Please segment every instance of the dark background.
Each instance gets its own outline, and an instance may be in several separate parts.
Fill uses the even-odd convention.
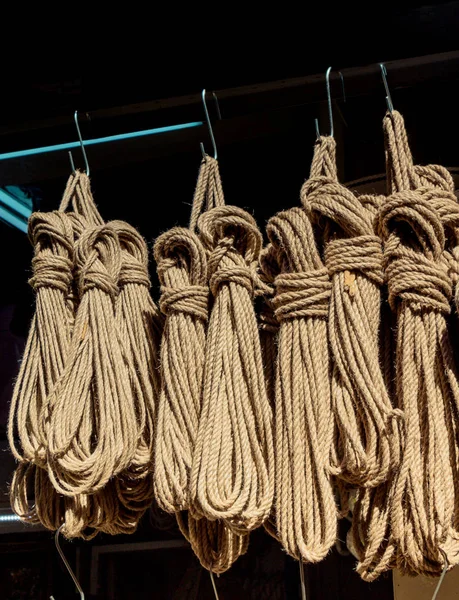
[[[75,6],[68,14],[27,12],[27,21],[6,19],[0,98],[0,153],[76,140],[73,111],[89,112],[91,120],[81,119],[82,137],[89,138],[204,119],[202,107],[132,113],[134,104],[198,94],[204,88],[216,90],[322,73],[331,65],[336,69],[458,50],[459,2],[384,2],[357,9],[357,3],[262,4],[237,10],[234,5],[154,6],[123,4],[99,16],[95,7]],[[300,186],[308,174],[315,136],[313,118],[320,114],[322,130],[328,131],[324,104],[308,104],[308,88],[304,88],[304,106],[280,107],[286,114],[282,128],[264,135],[248,135],[250,117],[229,143],[218,139],[218,123],[215,128],[226,201],[248,209],[263,227],[268,216],[298,202]],[[186,225],[201,156],[199,146],[180,145],[179,139],[152,158],[111,157],[109,152],[99,164],[88,147],[94,196],[105,219],[123,218],[137,227],[149,243],[164,230],[176,224]],[[164,551],[140,550],[136,552],[102,552],[97,573],[98,598],[213,598],[208,578],[187,548]],[[391,89],[394,106],[404,114],[415,160],[459,167],[458,73],[445,81]],[[0,223],[0,297],[2,353],[0,364],[2,447],[6,449],[4,431],[8,399],[18,360],[10,348],[21,348],[33,310],[33,297],[26,283],[30,273],[31,248],[25,235]],[[63,571],[50,532],[3,530],[0,522],[0,599],[45,599],[53,592],[57,600],[74,597],[70,580]],[[348,181],[385,172],[381,121],[385,111],[384,91],[354,94],[344,104],[337,80],[332,87],[341,181]],[[257,531],[248,555],[218,581],[222,600],[233,598],[298,599],[298,568],[265,533]],[[354,560],[334,553],[322,564],[307,568],[309,598],[391,598],[392,587],[390,575],[367,587],[353,572]],[[94,547],[179,539],[173,527],[162,533],[147,519],[135,536],[113,540],[102,536],[94,542],[64,544],[70,560],[79,564],[79,575],[89,598],[90,580],[94,575]],[[53,177],[43,169],[32,182],[38,209],[57,209],[70,168],[68,173]],[[5,450],[0,471],[0,507],[8,507],[7,486],[13,464]],[[237,116],[231,103],[219,102],[223,120],[252,113],[249,100],[239,102]],[[208,151],[212,148],[204,126],[200,133]],[[262,116],[273,124],[278,115],[275,110]],[[73,152],[77,166],[84,166],[80,152]]]

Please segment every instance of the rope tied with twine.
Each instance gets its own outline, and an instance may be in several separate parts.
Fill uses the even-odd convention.
[[[193,510],[211,520],[222,519],[237,533],[245,533],[261,525],[269,515],[273,500],[273,464],[272,417],[265,385],[259,336],[253,303],[257,264],[262,240],[253,218],[242,209],[232,206],[215,206],[202,214],[198,221],[200,236],[208,253],[209,286],[214,298],[207,335],[202,409],[192,469],[191,488]],[[213,159],[205,158],[211,165],[218,164]],[[216,170],[212,181],[220,180]]]
[[[408,144],[403,118],[395,111],[386,115],[384,122],[389,189],[391,193],[380,209],[380,224],[384,242],[384,254],[390,305],[397,318],[396,351],[396,391],[398,406],[404,413],[404,448],[400,467],[387,484],[374,492],[375,497],[365,492],[359,494],[354,517],[353,538],[359,551],[360,564],[357,569],[365,579],[371,580],[395,563],[403,572],[436,576],[442,573],[446,560],[449,568],[459,561],[458,505],[458,454],[456,416],[459,389],[447,324],[453,287],[453,281],[446,254],[445,220],[447,214],[457,214],[456,200],[444,185],[447,179],[440,167],[414,167]]]
[[[130,476],[143,478],[152,471],[152,459],[154,443],[154,425],[156,418],[156,404],[159,397],[160,383],[159,379],[158,362],[162,320],[158,309],[152,300],[149,292],[150,282],[148,271],[148,249],[141,235],[130,225],[122,221],[113,221],[109,223],[117,234],[121,249],[121,266],[118,280],[119,292],[116,302],[116,319],[122,340],[122,346],[128,350],[140,385],[140,402],[145,405],[146,420],[134,459],[129,468]],[[151,485],[150,501],[153,497],[152,478],[148,477]]]
[[[176,227],[163,234],[156,240],[154,252],[161,289],[160,307],[166,318],[161,350],[162,388],[159,405],[155,462],[155,491],[158,505],[169,513],[189,509],[190,474],[201,409],[201,399],[205,349],[205,331],[208,309],[207,262],[205,251],[197,235],[188,229]]]
[[[73,321],[73,317],[70,312],[69,299],[72,293],[74,251],[72,222],[67,215],[58,211],[50,213],[33,213],[29,220],[29,237],[34,247],[35,255],[32,263],[33,275],[29,282],[36,294],[36,312],[33,318],[25,350],[11,403],[8,430],[10,447],[17,460],[31,462],[44,467],[46,463],[46,433],[41,426],[41,414],[48,411],[49,394],[56,382],[62,374],[69,347]],[[19,437],[20,449],[16,446],[15,435]]]
[[[278,349],[275,385],[275,416],[276,472],[275,515],[278,537],[286,551],[296,559],[308,562],[317,562],[323,559],[334,544],[337,532],[337,514],[329,468],[333,429],[329,379],[330,367],[326,320],[331,289],[327,273],[318,254],[311,224],[304,210],[300,208],[292,208],[278,214],[268,221],[267,234],[276,252],[279,272],[274,281],[275,287],[274,304],[276,317],[279,322]]]
[[[217,162],[207,157],[201,163],[194,197],[189,229],[176,227],[160,236],[156,241],[154,251],[161,288],[160,308],[165,315],[165,324],[161,347],[162,390],[159,403],[156,439],[155,468],[155,488],[158,504],[167,512],[175,512],[178,525],[203,567],[212,572],[221,573],[229,569],[235,560],[247,551],[249,536],[236,534],[221,520],[210,521],[195,511],[191,499],[191,471],[202,408],[202,394],[209,298],[207,253],[196,232],[198,218],[202,210],[220,206],[224,203]]]
[[[380,237],[375,233],[377,208],[380,199],[373,197],[357,197],[337,181],[336,168],[329,170],[335,162],[336,145],[333,138],[321,138],[319,144],[330,174],[308,181],[302,189],[302,203],[312,222],[324,227],[324,263],[332,285],[328,323],[328,332],[333,360],[333,366],[331,390],[333,407],[338,433],[336,448],[336,471],[339,477],[353,485],[373,487],[386,480],[391,470],[397,466],[400,458],[400,442],[397,426],[393,419],[400,416],[393,408],[387,391],[379,356],[379,341],[381,290],[383,282],[383,256]]]

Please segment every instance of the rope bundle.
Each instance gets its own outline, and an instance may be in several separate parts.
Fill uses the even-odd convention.
[[[301,208],[293,208],[278,214],[268,222],[267,233],[277,253],[280,273],[275,279],[276,292],[274,297],[275,315],[280,324],[278,339],[278,352],[275,395],[276,485],[276,522],[279,539],[288,553],[299,560],[311,562],[321,561],[333,545],[336,537],[337,516],[331,479],[328,471],[330,449],[332,441],[332,418],[330,396],[328,347],[326,327],[330,289],[328,277],[316,249],[314,236],[309,219]]]
[[[198,218],[203,209],[209,209],[223,204],[223,195],[217,162],[207,157],[202,162],[196,187],[189,229],[175,227],[161,236],[156,240],[154,252],[161,285],[161,309],[166,317],[161,349],[162,390],[159,403],[155,461],[155,489],[158,503],[166,511],[176,513],[177,523],[203,566],[212,572],[221,573],[229,569],[235,560],[247,551],[249,536],[236,534],[221,520],[210,521],[195,510],[191,498],[191,471],[202,408],[203,380],[205,359],[209,296],[207,254],[201,241],[195,232]]]
[[[24,459],[16,470],[11,489],[12,505],[21,517],[54,529],[65,523],[64,534],[70,537],[92,537],[98,530],[113,533],[133,531],[152,499],[151,461],[152,429],[157,382],[154,369],[156,341],[160,326],[156,309],[148,294],[147,250],[144,242],[133,228],[121,222],[104,225],[91,197],[89,179],[83,173],[75,173],[70,178],[59,210],[54,213],[35,213],[30,220],[30,235],[35,244],[34,275],[30,281],[37,294],[37,307],[11,406],[9,429],[10,444],[20,460],[23,453],[16,449],[16,423],[21,446],[25,446]],[[65,212],[71,206],[74,212]]]
[[[192,497],[195,510],[210,519],[222,519],[237,532],[247,532],[261,525],[269,515],[273,499],[273,457],[271,411],[266,392],[257,323],[253,306],[254,283],[258,258],[261,248],[261,236],[252,217],[241,209],[231,206],[221,206],[207,211],[199,218],[199,228],[202,240],[208,251],[209,284],[214,300],[208,328],[202,411],[199,426],[192,477]]]
[[[205,333],[208,311],[207,262],[204,248],[195,233],[186,228],[174,228],[159,237],[155,244],[154,253],[161,285],[161,309],[166,315],[166,319],[161,349],[162,389],[159,403],[155,463],[155,489],[157,502],[166,512],[178,512],[189,508],[190,474],[201,409],[202,381],[204,367]]]
[[[385,116],[384,125],[390,195],[381,208],[380,216],[390,304],[397,318],[396,355],[396,391],[398,406],[404,411],[404,448],[400,468],[386,485],[370,494],[366,492],[360,495],[356,507],[353,537],[361,560],[358,569],[365,579],[374,579],[380,572],[396,564],[402,571],[438,576],[446,566],[457,564],[459,555],[457,466],[458,462],[457,428],[458,386],[447,322],[453,285],[451,256],[446,250],[445,226],[454,227],[458,213],[457,203],[442,169],[435,167],[413,167],[402,116],[395,111]]]
[[[383,257],[380,237],[375,232],[375,219],[379,199],[370,196],[358,197],[338,183],[335,168],[330,170],[330,176],[316,182],[312,180],[304,186],[302,200],[308,214],[314,223],[324,218],[327,237],[324,252],[324,262],[331,280],[331,295],[328,319],[328,332],[333,361],[331,389],[333,408],[338,430],[338,441],[336,449],[337,474],[349,484],[372,487],[386,480],[391,469],[397,466],[400,453],[400,444],[397,427],[392,427],[391,420],[394,414],[384,380],[379,358],[379,338],[381,291],[383,280]],[[320,144],[328,165],[333,165],[335,160],[335,142],[333,138],[322,138]]]

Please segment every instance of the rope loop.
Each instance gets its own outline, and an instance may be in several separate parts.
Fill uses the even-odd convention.
[[[87,291],[94,288],[100,289],[113,299],[118,295],[118,281],[121,269],[121,250],[118,237],[114,229],[109,225],[102,225],[87,228],[81,235],[75,246],[78,289],[81,297]]]

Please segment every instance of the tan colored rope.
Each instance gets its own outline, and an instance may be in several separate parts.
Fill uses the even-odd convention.
[[[186,511],[190,506],[190,483],[191,469],[202,406],[202,393],[209,297],[209,293],[206,251],[196,233],[197,220],[201,212],[223,204],[223,195],[216,162],[206,158],[201,164],[194,197],[189,229],[176,227],[159,237],[155,244],[155,256],[161,287],[161,309],[166,315],[165,325],[161,348],[161,362],[162,384],[158,415],[155,461],[155,488],[158,503],[164,510],[175,513],[180,528],[203,566],[212,572],[221,573],[229,569],[235,560],[247,550],[249,538],[232,532],[222,520],[210,521],[204,517]]]
[[[394,564],[393,554],[396,550],[396,565],[404,572],[437,576],[441,574],[446,559],[451,567],[459,561],[458,505],[458,457],[457,434],[458,383],[448,329],[448,319],[453,281],[446,252],[445,224],[457,213],[456,199],[440,183],[442,170],[434,167],[414,167],[408,145],[403,118],[395,111],[386,115],[384,123],[389,190],[391,194],[381,208],[380,220],[385,243],[384,251],[390,304],[397,318],[396,365],[397,403],[404,412],[404,450],[400,469],[386,486],[376,492],[377,500],[364,493],[357,504],[354,540],[363,540],[359,570],[364,578],[371,579]]]
[[[189,508],[190,474],[201,409],[202,381],[204,367],[205,333],[208,311],[207,261],[205,251],[197,235],[188,229],[175,227],[156,239],[154,251],[158,274],[161,284],[161,309],[166,316],[161,352],[162,388],[158,416],[155,461],[155,491],[158,504],[168,512],[177,512]]]
[[[158,313],[148,294],[147,248],[141,237],[129,226],[121,222],[113,222],[111,235],[120,242],[120,275],[118,282],[120,289],[116,309],[117,325],[125,348],[133,367],[130,373],[130,381],[140,400],[137,413],[141,427],[136,453],[129,467],[100,490],[92,495],[77,493],[64,497],[58,496],[44,469],[20,464],[14,476],[11,491],[12,505],[20,516],[30,522],[37,519],[49,528],[55,529],[65,522],[64,534],[68,537],[91,537],[99,531],[112,533],[133,532],[141,516],[150,505],[152,497],[152,478],[148,474],[151,468],[151,457],[153,434],[152,428],[158,387],[157,372],[154,367],[160,324]],[[74,256],[74,240],[80,238],[84,232],[103,223],[92,198],[89,180],[85,174],[77,172],[70,177],[58,212],[44,215],[47,220],[55,215],[67,225],[67,239]],[[39,409],[33,397],[24,397],[23,404],[34,409],[36,427],[45,449],[48,445],[48,434],[55,396],[54,382],[59,383],[62,376],[62,371],[46,389],[45,400]],[[54,348],[63,349],[58,337],[67,331],[64,327],[49,326],[36,329],[45,341],[41,346],[48,352],[47,356],[54,357]],[[73,286],[69,284],[66,297],[68,340],[72,337],[77,299]],[[43,257],[37,252],[35,261],[41,267],[38,271],[45,285],[55,284],[51,275],[53,264],[46,253]],[[45,313],[44,322],[54,323],[59,303],[47,304],[50,313]],[[70,343],[61,357],[61,366],[67,361],[70,348]],[[47,363],[37,362],[45,366],[43,373],[48,377],[53,374]],[[34,500],[31,506],[28,496],[31,484],[34,489]],[[53,471],[47,455],[41,466]],[[33,431],[29,418],[24,424],[26,430]],[[31,374],[25,354],[23,368]],[[41,227],[41,235],[50,233],[47,228]],[[39,292],[37,292],[37,316],[39,312]],[[43,384],[37,390],[44,392]],[[63,213],[71,207],[73,212]],[[38,214],[31,219],[38,218],[42,216]]]
[[[198,221],[201,238],[209,254],[208,263],[211,290],[214,300],[207,335],[203,399],[191,479],[193,510],[212,520],[222,519],[238,533],[247,532],[261,525],[269,515],[273,499],[273,465],[272,418],[264,378],[260,344],[253,304],[254,283],[262,239],[253,218],[240,208],[229,206],[218,206],[205,212]],[[216,160],[206,157],[214,167],[215,179],[218,175]]]
[[[189,541],[192,548],[197,557],[204,568],[214,573],[219,574],[226,572],[240,556],[247,552],[249,541],[249,535],[239,535],[235,533],[221,521],[212,521],[205,518],[197,519],[192,516],[189,512],[184,511],[176,515],[180,529],[185,538]]]
[[[330,282],[317,251],[311,223],[302,208],[292,208],[271,218],[267,226],[268,237],[276,250],[280,273],[275,279],[276,290],[274,300],[276,318],[280,322],[275,394],[276,492],[275,516],[279,539],[287,552],[298,560],[314,563],[323,559],[335,542],[337,530],[337,515],[329,469],[333,424],[330,395],[330,368],[326,320],[330,295]]]
[[[381,240],[374,230],[378,199],[370,196],[357,197],[338,182],[334,175],[315,184],[313,180],[303,188],[303,204],[311,219],[328,229],[324,252],[325,266],[331,279],[331,296],[328,320],[328,332],[334,365],[331,386],[333,409],[338,429],[337,459],[339,476],[351,484],[373,487],[387,479],[390,470],[398,465],[400,457],[400,443],[397,424],[393,424],[394,413],[385,384],[379,356],[379,341],[381,290],[383,279],[383,258]],[[323,158],[331,166],[335,161],[336,144],[332,137],[320,139]]]

